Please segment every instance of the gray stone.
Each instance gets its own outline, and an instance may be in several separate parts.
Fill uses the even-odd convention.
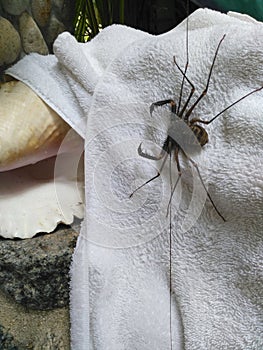
[[[50,17],[51,11],[51,0],[32,0],[31,8],[33,16],[37,24],[41,27],[43,27],[47,25]]]
[[[64,6],[65,0],[52,0],[53,7],[55,8],[60,12],[62,11]]]
[[[49,310],[35,310],[29,309],[17,303],[11,298],[7,296],[0,290],[0,349],[3,350],[34,350],[70,350],[70,330],[69,307],[60,308]]]
[[[2,17],[9,23],[9,27],[3,22],[0,23],[0,82],[3,78],[4,70],[28,53],[35,52],[45,55],[52,52],[52,45],[58,34],[65,30],[69,31],[73,34],[73,25],[75,13],[75,1],[67,0],[0,0],[0,22]]]
[[[21,48],[21,44],[20,37],[18,33],[10,22],[6,19],[2,17],[0,17],[0,66],[6,65],[12,63],[18,58]]]
[[[2,0],[2,5],[5,11],[10,14],[13,15],[19,15],[28,8],[29,2],[29,0],[11,0],[13,1],[7,0]]]
[[[50,45],[52,44],[59,34],[66,30],[66,29],[63,23],[58,20],[54,15],[52,15],[47,29],[46,30],[46,35],[45,35],[47,43]]]
[[[50,234],[43,234],[27,240],[10,240],[0,239],[0,288],[6,293],[11,296],[19,303],[29,308],[41,310],[46,310],[64,306],[68,304],[69,298],[68,290],[69,276],[69,270],[72,256],[78,233],[70,228],[63,227]]]
[[[12,335],[8,333],[8,332],[1,324],[0,326],[0,349],[5,350],[19,350],[14,341],[14,339]]]
[[[68,31],[73,32],[73,25],[75,13],[75,1],[65,0],[53,0],[52,3],[53,8],[53,12],[57,18],[59,20],[64,24]]]
[[[47,55],[49,51],[41,32],[37,25],[31,16],[26,12],[25,12],[20,16],[19,21],[19,29],[23,47],[24,50],[27,54],[32,52],[36,52],[43,55]]]

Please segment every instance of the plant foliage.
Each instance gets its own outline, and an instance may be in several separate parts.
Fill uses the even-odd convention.
[[[125,0],[76,0],[76,13],[74,26],[75,28],[75,36],[78,41],[83,42],[88,40],[94,37],[99,32],[101,28],[105,27],[113,23],[124,23],[124,4]]]
[[[186,9],[186,0],[76,0],[76,13],[74,25],[75,31],[75,36],[79,42],[84,42],[92,38],[103,28],[111,24],[116,23],[125,24],[132,27],[146,31],[153,34],[158,34],[166,31],[172,28],[183,20],[187,15],[195,10],[198,7],[190,2],[190,8]]]

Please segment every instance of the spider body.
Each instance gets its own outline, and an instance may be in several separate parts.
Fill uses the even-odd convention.
[[[208,139],[208,134],[205,129],[201,126],[197,124],[193,124],[193,123],[189,125],[194,134],[200,145],[202,148],[207,142],[208,144],[209,137]]]

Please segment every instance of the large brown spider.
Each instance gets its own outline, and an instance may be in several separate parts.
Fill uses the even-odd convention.
[[[185,67],[185,71],[182,70],[177,63],[174,56],[174,61],[175,65],[183,76],[179,101],[178,106],[173,99],[162,100],[151,104],[150,109],[151,116],[155,108],[159,106],[170,105],[171,112],[173,119],[173,115],[183,120],[193,133],[202,148],[208,141],[208,135],[204,127],[198,124],[209,124],[233,106],[250,95],[262,89],[263,89],[263,86],[253,90],[232,103],[208,121],[197,118],[189,119],[194,109],[197,105],[207,93],[213,69],[219,50],[221,44],[225,38],[225,34],[219,42],[215,52],[205,88],[203,91],[193,104],[188,109],[188,106],[195,91],[195,88],[193,84],[188,78],[186,74],[188,62]],[[164,158],[162,165],[156,175],[145,182],[131,193],[130,198],[136,192],[144,186],[159,177],[163,169],[168,156],[172,156],[173,155],[177,165],[178,177],[172,188],[170,198],[168,205],[167,214],[169,209],[174,192],[182,174],[179,158],[179,152],[181,151],[192,164],[195,168],[205,191],[217,214],[221,217],[223,221],[226,221],[223,215],[218,210],[205,185],[198,167],[195,161],[187,155],[181,147],[171,135],[176,134],[171,130],[163,143],[161,153],[156,157],[142,151],[142,142],[138,148],[138,154],[145,158],[153,160],[159,160]],[[184,79],[191,85],[191,91],[184,105],[180,109]],[[171,122],[170,130],[173,127]]]

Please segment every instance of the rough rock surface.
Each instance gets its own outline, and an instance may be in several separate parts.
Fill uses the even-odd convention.
[[[68,292],[69,274],[69,269],[71,261],[71,257],[75,246],[78,233],[72,229],[61,225],[54,233],[39,235],[31,239],[25,240],[12,240],[0,239],[0,289],[12,297],[19,303],[29,308],[41,310],[46,310],[64,306],[68,304],[69,296]]]
[[[20,37],[18,33],[11,23],[11,22],[6,19],[2,17],[0,17],[0,66],[4,66],[13,63],[17,58],[20,53],[21,49],[21,42]]]
[[[11,0],[13,1],[7,0],[2,0],[2,5],[5,11],[12,15],[19,15],[28,8],[29,4],[29,0]]]
[[[40,27],[45,27],[48,23],[50,17],[51,9],[51,0],[32,0],[31,7],[33,16],[35,20]]]
[[[19,21],[19,29],[22,41],[23,48],[25,52],[25,53],[36,52],[43,55],[47,55],[48,53],[48,48],[42,35],[40,30],[37,25],[33,19],[28,13],[25,12],[20,16]]]
[[[75,1],[65,0],[15,0],[11,1],[7,0],[0,0],[0,19],[4,19],[0,24],[0,82],[3,77],[4,70],[28,53],[35,52],[42,54],[52,53],[53,42],[60,33],[66,30],[72,32],[75,13]],[[8,31],[5,30],[6,24],[8,22]],[[22,38],[23,45],[22,47],[20,37]]]
[[[8,332],[4,327],[0,325],[0,349],[11,350],[19,350],[17,346],[15,344],[13,336],[10,334]]]
[[[0,350],[70,350],[70,332],[69,307],[59,308],[51,310],[35,310],[29,309],[17,303],[11,298],[0,291]]]

